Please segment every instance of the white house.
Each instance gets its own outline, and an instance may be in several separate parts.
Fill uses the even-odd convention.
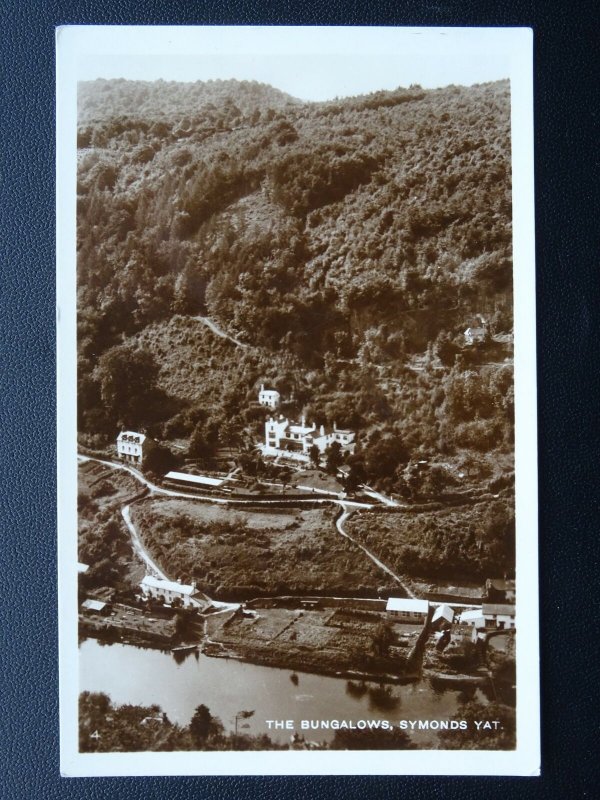
[[[125,461],[136,464],[141,464],[145,455],[155,446],[155,442],[149,437],[142,433],[130,431],[123,431],[118,434],[116,446],[118,457]]]
[[[390,597],[387,602],[386,611],[392,616],[402,622],[408,622],[417,624],[424,622],[427,616],[429,608],[429,604],[427,600],[414,599],[410,598],[400,598]]]
[[[300,423],[291,422],[282,416],[278,418],[269,418],[265,424],[265,444],[263,448],[264,455],[279,455],[294,454],[304,456],[306,461],[311,447],[316,444],[321,454],[334,442],[338,442],[342,450],[351,452],[354,448],[355,432],[350,430],[338,429],[336,423],[329,429],[322,425],[318,429],[316,423],[308,424],[303,416]]]
[[[486,623],[486,627],[494,627],[504,629],[510,629],[515,628],[515,606],[506,604],[484,604],[482,610]]]
[[[454,616],[454,611],[448,604],[440,604],[435,610],[432,617],[432,626],[439,628],[446,627],[453,624]]]
[[[265,389],[264,384],[261,384],[258,399],[259,404],[272,409],[278,408],[280,401],[280,393],[275,390],[269,389]]]
[[[475,609],[469,609],[464,611],[460,614],[459,623],[471,626],[477,629],[482,629],[486,627],[486,621],[481,608],[477,608]]]
[[[168,581],[156,578],[153,576],[146,575],[140,585],[144,596],[155,599],[162,599],[165,603],[170,604],[177,599],[181,600],[183,607],[196,607],[201,605],[200,600],[201,594],[197,591],[195,583],[189,584],[182,584],[181,581]]]

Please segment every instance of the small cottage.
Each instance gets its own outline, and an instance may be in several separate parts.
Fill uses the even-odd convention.
[[[278,391],[270,389],[265,389],[264,384],[261,385],[258,397],[258,401],[260,405],[273,409],[278,408],[280,401],[280,394]]]

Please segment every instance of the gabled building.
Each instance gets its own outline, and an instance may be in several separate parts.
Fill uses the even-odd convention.
[[[145,434],[131,431],[123,431],[118,434],[116,445],[117,449],[117,455],[120,459],[130,463],[141,464],[145,455],[156,445],[154,441]]]
[[[515,628],[515,609],[514,605],[504,604],[484,604],[482,610],[486,623],[486,627],[492,627],[504,629],[510,629]]]
[[[285,455],[291,453],[307,457],[313,444],[317,446],[321,454],[334,442],[339,443],[342,451],[353,452],[355,439],[355,432],[347,429],[338,429],[335,423],[331,429],[322,425],[318,427],[314,422],[308,426],[303,416],[300,423],[292,422],[281,416],[277,418],[269,418],[265,424],[265,443],[263,451],[266,455]]]
[[[165,603],[170,604],[179,599],[184,607],[197,607],[201,605],[201,601],[202,595],[197,590],[195,583],[189,584],[183,584],[180,580],[176,581],[169,581],[156,578],[154,576],[146,575],[140,584],[142,592],[145,597],[157,600],[161,600]]]
[[[436,608],[433,614],[431,622],[433,627],[438,630],[450,627],[454,620],[454,610],[448,605],[443,603]]]
[[[265,389],[264,384],[261,384],[258,399],[259,404],[274,410],[278,408],[280,404],[280,394],[278,391],[271,389]]]

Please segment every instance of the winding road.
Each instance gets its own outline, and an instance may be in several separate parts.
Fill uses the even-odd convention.
[[[353,512],[347,508],[344,501],[339,503],[343,510],[341,515],[336,519],[336,527],[339,533],[358,547],[383,571],[395,580],[410,598],[414,599],[417,597],[410,588],[405,584],[401,578],[382,562],[364,546],[358,542],[346,532],[343,526],[345,522]]]
[[[287,500],[266,500],[257,498],[250,500],[237,500],[192,494],[162,488],[153,483],[133,467],[79,454],[77,459],[82,463],[90,461],[101,464],[109,468],[126,472],[149,489],[151,494],[155,494],[213,503],[221,505],[253,505],[284,505],[296,506],[306,504],[334,504],[342,510],[335,523],[337,531],[344,537],[362,550],[369,559],[380,569],[394,579],[410,598],[415,598],[414,594],[402,579],[365,547],[348,534],[343,527],[345,522],[356,509],[372,509],[374,505],[356,501],[342,500],[335,498],[316,498]],[[151,557],[144,547],[130,515],[130,503],[122,508],[121,513],[130,534],[134,549],[152,573],[162,580],[171,580]],[[380,501],[386,503],[382,496],[374,493]],[[220,605],[213,601],[215,605]]]
[[[200,322],[211,330],[214,334],[231,342],[238,347],[244,349],[248,349],[249,345],[240,341],[219,328],[217,324],[207,317],[201,316],[194,316],[193,318]]]

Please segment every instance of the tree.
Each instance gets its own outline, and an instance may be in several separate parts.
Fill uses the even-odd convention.
[[[337,729],[330,746],[334,750],[346,749],[351,750],[386,750],[417,749],[406,732],[398,728],[388,727],[390,728],[356,729]]]
[[[446,749],[490,750],[505,750],[514,749],[516,740],[516,724],[514,708],[497,703],[486,705],[476,702],[470,702],[461,706],[458,712],[452,719],[466,722],[467,727],[463,729],[442,731],[438,734]],[[479,723],[478,727],[475,722]]]
[[[339,466],[343,463],[343,457],[340,443],[335,441],[329,446],[328,446],[325,452],[326,460],[326,471],[335,475]]]
[[[194,743],[198,746],[202,746],[213,731],[215,724],[215,720],[207,706],[201,703],[196,709],[189,726],[190,732]]]
[[[390,646],[394,640],[394,635],[392,627],[390,623],[386,621],[382,621],[377,627],[373,635],[372,644],[374,655],[383,656],[387,655]]]
[[[320,451],[317,445],[313,444],[309,449],[308,453],[311,461],[316,469],[318,469],[320,465]]]
[[[350,469],[344,483],[345,490],[349,493],[356,491],[356,489],[366,481],[367,477],[365,468],[362,461],[352,461],[350,464]]]
[[[156,384],[158,368],[151,354],[144,350],[137,349],[129,345],[121,345],[112,348],[101,356],[93,377],[99,381],[101,399],[114,424],[119,420],[127,427],[138,427],[140,423],[151,418],[150,410],[155,404],[157,388]]]
[[[156,445],[147,452],[143,460],[143,465],[144,471],[150,472],[156,475],[163,475],[179,466],[180,460],[168,447],[161,445]]]
[[[366,452],[366,468],[369,476],[376,478],[392,477],[399,464],[403,464],[408,462],[410,455],[406,447],[398,435],[392,435],[384,438],[370,446]]]

